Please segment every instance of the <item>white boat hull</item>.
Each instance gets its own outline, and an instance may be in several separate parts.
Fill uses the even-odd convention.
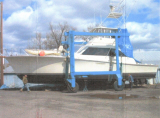
[[[63,75],[63,79],[64,78],[66,62],[65,61],[65,57],[59,56],[47,56],[43,57],[37,56],[9,56],[11,57],[6,57],[6,58],[9,62],[13,68],[15,73],[18,75],[25,75],[23,74],[32,75],[37,75],[35,76],[41,75],[45,76],[46,75],[52,75],[52,78],[53,80],[54,78],[53,76],[58,75]],[[123,64],[122,67],[122,73],[125,74],[129,73],[133,75],[133,74],[137,76],[142,76],[150,78],[156,74],[157,70],[157,66],[153,65],[149,65],[133,64]],[[79,59],[75,59],[75,71],[109,71],[109,62],[98,61],[88,60]],[[116,63],[114,63],[113,66],[113,71],[117,70],[116,69]]]
[[[16,56],[14,57],[6,57],[6,58],[12,66],[15,72],[15,73],[22,74],[26,73],[31,74],[42,74],[40,73],[47,74],[60,74],[65,73],[65,57],[49,57],[51,56],[46,57],[26,56]],[[109,62],[104,62],[89,60],[76,59],[75,62],[75,71],[109,71]],[[141,73],[156,72],[157,70],[157,66],[153,65],[132,64],[131,64],[123,64],[122,67],[123,67],[122,70],[123,73]],[[113,70],[114,72],[116,69],[116,63],[114,63]]]

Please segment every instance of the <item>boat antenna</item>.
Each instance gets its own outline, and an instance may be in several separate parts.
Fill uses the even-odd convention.
[[[103,23],[102,20],[102,16],[100,12],[100,18],[101,22],[100,25],[101,27]]]
[[[95,15],[95,7],[94,10],[94,24],[96,27]]]

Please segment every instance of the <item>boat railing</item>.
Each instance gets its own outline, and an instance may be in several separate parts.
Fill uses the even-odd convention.
[[[3,49],[3,54],[0,55],[2,56],[6,56],[4,57],[13,56],[29,56],[25,51],[25,49],[21,48],[12,48],[8,49]]]

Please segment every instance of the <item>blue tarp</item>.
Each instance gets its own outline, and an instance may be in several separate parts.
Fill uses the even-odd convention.
[[[0,89],[3,89],[10,88],[4,84],[0,87]]]
[[[118,45],[121,50],[121,52],[127,56],[128,57],[135,59],[136,62],[141,63],[133,57],[133,47],[130,41],[129,36],[121,36],[118,40]],[[118,32],[121,33],[128,34],[128,33],[127,29],[119,29]]]

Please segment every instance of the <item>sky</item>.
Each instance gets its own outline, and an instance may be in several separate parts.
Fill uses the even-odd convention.
[[[110,0],[3,0],[3,40],[4,48],[26,48],[30,40],[35,37],[36,32],[41,32],[44,38],[49,31],[49,23],[55,24],[67,22],[70,25],[77,28],[78,31],[82,31],[87,28],[87,27],[96,23],[99,24],[103,21],[106,21],[102,24],[107,27],[112,27],[116,28],[119,22],[115,19],[106,19],[107,15],[108,15],[110,10],[109,6],[111,2]],[[125,21],[125,26],[119,25],[123,28],[126,27],[130,35],[130,39],[133,46],[134,50],[160,50],[160,0],[126,0],[125,7],[126,5],[125,12],[127,17]]]

